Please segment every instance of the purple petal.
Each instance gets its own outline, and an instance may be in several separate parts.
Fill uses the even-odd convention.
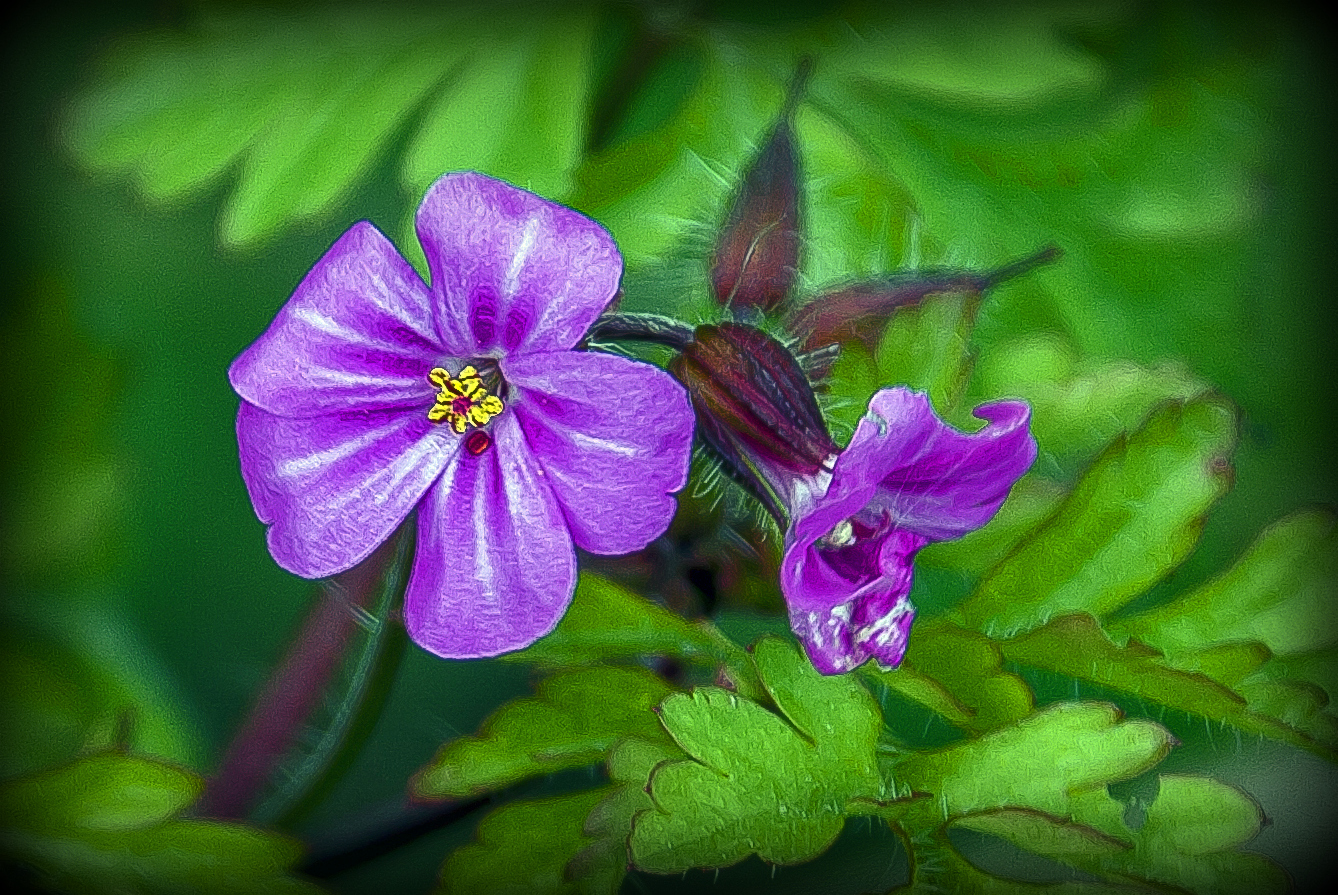
[[[431,404],[433,390],[424,378],[442,353],[435,333],[429,289],[385,237],[369,222],[360,222],[348,230],[309,271],[266,332],[234,361],[228,373],[234,389],[246,401],[272,413],[292,417],[311,417],[335,411]]]
[[[417,551],[405,599],[405,621],[412,639],[426,650],[446,658],[480,658],[523,648],[553,629],[571,601],[576,579],[575,553],[560,508],[530,453],[513,415],[505,415],[493,427],[494,444],[478,457],[465,450],[456,452],[438,484],[430,490],[419,511]]]
[[[836,462],[830,487],[815,509],[795,525],[800,539],[816,540],[841,521],[863,511],[872,515],[886,514],[895,525],[935,541],[959,537],[984,525],[994,516],[1013,485],[1033,463],[1038,449],[1029,429],[1030,408],[1022,402],[1005,401],[979,406],[973,414],[991,424],[971,435],[957,431],[937,418],[926,396],[900,387],[879,391],[870,402],[869,413],[861,420],[849,445]]]
[[[238,412],[237,427],[242,474],[259,519],[269,525],[268,546],[279,566],[306,578],[324,577],[355,566],[390,536],[433,483],[458,446],[458,438],[444,427],[434,427],[422,414],[400,411],[355,411],[307,419],[282,418],[244,402]]]
[[[864,558],[867,564],[858,577],[851,575],[852,563],[833,562],[833,554],[857,549],[857,545],[832,550],[811,542],[806,544],[788,543],[782,563],[781,582],[789,610],[791,626],[817,668],[825,674],[844,673],[873,658],[886,667],[898,666],[905,651],[914,609],[908,598],[913,578],[912,557],[926,543],[925,538],[894,528],[880,534]]]
[[[469,356],[492,350],[512,354],[572,349],[615,295],[623,266],[613,239],[601,225],[575,211],[474,171],[441,176],[429,189],[416,215],[417,231],[431,271],[433,292],[438,296],[437,327],[442,342],[454,355]]]
[[[515,390],[512,404],[527,441],[561,507],[576,544],[592,553],[619,554],[641,549],[667,529],[677,506],[672,495],[686,484],[694,420],[683,387],[658,368],[621,357],[599,353],[557,352],[512,358],[504,361],[503,372]]]

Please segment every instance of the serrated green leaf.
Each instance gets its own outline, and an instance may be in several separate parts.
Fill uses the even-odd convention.
[[[985,636],[936,619],[917,625],[902,665],[890,671],[872,670],[867,673],[892,690],[937,712],[955,726],[968,731],[983,732],[1012,724],[1030,715],[1035,704],[1029,686],[1016,675],[1004,671],[998,645]]]
[[[442,867],[437,893],[515,893],[519,895],[572,895],[577,893],[616,892],[593,884],[591,880],[567,877],[566,866],[573,856],[590,844],[591,838],[583,832],[584,822],[592,807],[609,793],[608,787],[535,801],[510,803],[491,813],[480,822],[475,841],[456,850]]]
[[[615,742],[629,734],[651,739],[663,734],[652,708],[674,690],[667,682],[645,669],[605,667],[568,670],[543,680],[536,696],[507,703],[486,720],[479,735],[450,741],[415,777],[411,788],[420,798],[447,798],[471,795],[508,785],[528,777],[601,762]]]
[[[1084,475],[1055,513],[987,575],[957,611],[968,626],[989,632],[1026,630],[1057,614],[1082,611],[1101,616],[1124,605],[1179,564],[1196,543],[1204,514],[1230,485],[1228,460],[1236,439],[1235,413],[1223,399],[1210,397],[1160,408],[1139,430],[1110,446]]]
[[[554,631],[528,648],[505,656],[508,661],[531,662],[547,667],[561,667],[652,655],[671,656],[688,662],[724,664],[735,671],[751,667],[742,648],[712,629],[694,624],[621,586],[591,573],[585,572],[580,575],[572,605]]]
[[[317,887],[287,874],[302,854],[299,844],[283,837],[234,824],[181,820],[173,817],[199,793],[203,785],[199,777],[164,764],[119,754],[92,755],[63,767],[0,784],[0,845],[7,860],[25,863],[53,888],[74,893],[145,893],[149,895],[183,895],[189,893],[314,893]]]
[[[1147,807],[1143,825],[1134,831],[1117,820],[1122,808],[1103,792],[1091,792],[1073,802],[1075,820],[1108,825],[1120,823],[1119,836],[1134,847],[1127,852],[1088,856],[1072,855],[1065,859],[1075,867],[1115,880],[1175,887],[1189,892],[1238,894],[1284,892],[1290,888],[1285,871],[1264,856],[1233,850],[1257,834],[1264,817],[1257,804],[1240,791],[1219,781],[1202,777],[1162,775],[1157,796]]]
[[[726,867],[754,853],[775,863],[796,863],[813,858],[830,846],[840,831],[851,800],[882,801],[886,795],[875,761],[874,749],[880,724],[876,704],[853,677],[819,675],[794,647],[774,638],[763,638],[753,651],[765,687],[790,722],[750,701],[714,687],[697,688],[691,695],[672,695],[659,710],[665,728],[691,758],[659,764],[650,779],[650,794],[655,807],[636,816],[629,847],[638,868],[666,873],[697,867]]]
[[[1310,509],[1285,518],[1268,528],[1230,569],[1193,592],[1156,609],[1119,620],[1112,628],[1139,638],[1173,656],[1230,641],[1249,640],[1261,642],[1275,653],[1284,654],[1313,651],[1333,645],[1338,635],[1338,532],[1332,512]]]
[[[1325,733],[1325,724],[1313,732],[1298,722],[1309,721],[1328,699],[1292,689],[1252,689],[1238,684],[1233,687],[1209,673],[1215,671],[1231,677],[1255,672],[1265,655],[1248,648],[1205,654],[1184,662],[1168,662],[1161,652],[1132,639],[1124,648],[1112,642],[1092,616],[1083,614],[1059,617],[1040,628],[1000,645],[1008,661],[1090,682],[1153,703],[1297,745],[1332,757],[1338,750],[1338,741]]]
[[[1058,817],[1068,813],[1071,794],[1137,775],[1160,761],[1171,748],[1172,738],[1164,728],[1148,721],[1122,720],[1114,706],[1098,703],[1065,703],[1051,706],[1011,726],[937,752],[909,755],[895,763],[893,773],[897,782],[935,797],[923,810],[944,819],[985,810],[1009,807],[1032,808]]]

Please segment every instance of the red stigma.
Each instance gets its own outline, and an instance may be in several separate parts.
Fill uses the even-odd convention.
[[[485,452],[492,445],[492,440],[488,434],[482,431],[475,430],[469,433],[465,439],[465,448],[472,456],[478,456]]]

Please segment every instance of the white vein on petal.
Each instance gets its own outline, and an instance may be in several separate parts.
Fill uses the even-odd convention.
[[[365,333],[352,329],[334,318],[313,308],[305,307],[294,310],[293,319],[307,325],[321,333],[341,338],[352,344],[368,344],[399,353],[406,353],[406,346],[400,343],[375,339]],[[417,324],[407,320],[393,313],[391,308],[377,305],[412,331],[418,333]]]
[[[289,459],[278,465],[276,472],[281,478],[298,478],[344,459],[362,450],[403,426],[403,421],[397,419],[378,428],[370,430],[355,438],[350,439],[332,447],[302,457]]]

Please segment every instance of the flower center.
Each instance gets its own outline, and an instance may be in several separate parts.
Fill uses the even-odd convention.
[[[435,423],[448,423],[456,433],[461,434],[469,427],[480,428],[503,410],[504,404],[500,398],[489,393],[477,369],[472,364],[463,368],[456,377],[443,368],[433,368],[428,375],[428,381],[439,390],[433,406],[428,412],[428,419]]]

